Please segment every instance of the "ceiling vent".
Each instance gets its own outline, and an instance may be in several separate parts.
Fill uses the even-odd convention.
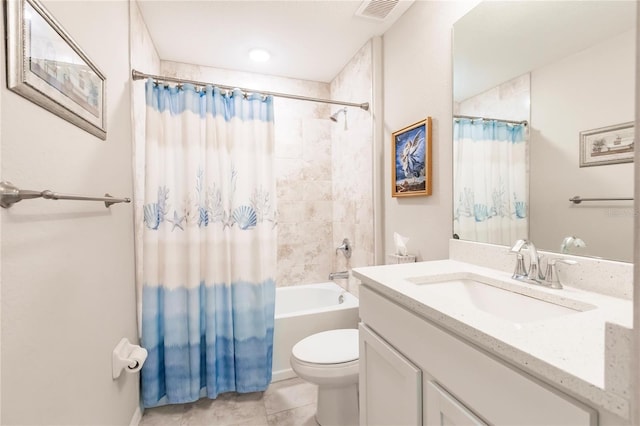
[[[379,21],[385,20],[398,4],[400,0],[364,0],[358,9],[355,14],[356,16]]]

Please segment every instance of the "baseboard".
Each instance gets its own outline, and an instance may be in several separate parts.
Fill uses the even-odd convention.
[[[283,370],[279,370],[272,373],[272,383],[292,378],[297,377],[296,373],[291,369],[281,369]]]
[[[129,424],[129,426],[138,426],[141,421],[142,417],[142,411],[140,406],[138,406],[133,414],[133,415]]]

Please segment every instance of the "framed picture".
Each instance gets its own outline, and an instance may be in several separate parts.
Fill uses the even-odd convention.
[[[7,78],[7,85],[9,89],[101,139],[106,139],[106,79],[103,75],[70,36],[44,7],[36,0],[6,0]]]
[[[591,130],[580,132],[580,167],[614,164],[633,162],[634,154],[634,122],[627,123]]]
[[[432,195],[432,161],[431,116],[427,118],[393,133],[392,138],[392,197],[402,197]]]

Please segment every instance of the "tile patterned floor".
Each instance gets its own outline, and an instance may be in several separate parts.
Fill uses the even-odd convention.
[[[193,403],[159,407],[145,410],[140,426],[273,426],[317,426],[314,416],[316,409],[317,387],[298,378],[272,383],[266,391],[247,394],[226,393],[213,400],[205,398]]]

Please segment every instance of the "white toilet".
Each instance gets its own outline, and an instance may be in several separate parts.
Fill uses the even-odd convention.
[[[357,329],[341,329],[322,332],[307,337],[298,342],[293,348],[290,362],[293,369],[299,377],[318,386],[318,392],[316,420],[321,426],[354,426],[359,424],[358,399],[359,345]]]

